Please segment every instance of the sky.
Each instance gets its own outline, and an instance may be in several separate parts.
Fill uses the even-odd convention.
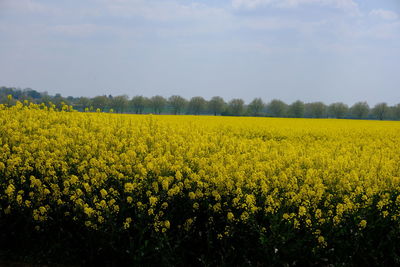
[[[227,100],[240,97],[248,103],[257,96],[267,102],[277,98],[289,103],[299,99],[306,102],[322,101],[328,104],[339,101],[350,105],[360,101],[367,101],[371,106],[382,101],[392,105],[400,102],[400,0],[167,0],[0,0],[0,86],[27,88],[65,96],[127,95],[131,97],[137,95],[151,96],[160,95],[167,97],[177,94],[187,98],[200,95],[209,100],[212,96],[220,96]]]

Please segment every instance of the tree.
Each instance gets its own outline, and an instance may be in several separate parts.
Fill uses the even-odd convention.
[[[372,113],[380,120],[381,120],[385,119],[388,114],[389,109],[386,103],[377,103],[372,110]]]
[[[172,108],[175,115],[180,114],[185,107],[187,103],[186,99],[178,95],[174,95],[170,97],[168,101]]]
[[[267,113],[269,116],[276,117],[283,117],[286,115],[287,109],[287,104],[280,100],[274,99],[267,105]]]
[[[203,97],[198,96],[196,97],[192,97],[189,102],[188,107],[190,112],[193,114],[197,115],[204,111],[206,107],[207,102],[206,101]]]
[[[33,99],[37,99],[41,98],[41,94],[35,90],[28,88],[24,90],[26,95],[27,96]]]
[[[139,96],[135,96],[130,100],[129,104],[132,109],[134,113],[138,114],[142,114],[146,106],[147,99],[145,97],[141,96],[137,95]]]
[[[326,109],[327,109],[325,104],[321,102],[314,102],[306,104],[306,112],[308,117],[317,118],[321,118],[325,116],[326,116]]]
[[[366,118],[368,114],[370,109],[368,104],[366,103],[368,102],[356,102],[351,108],[351,113],[353,117],[359,119]]]
[[[242,115],[244,110],[244,101],[241,99],[235,98],[237,99],[232,99],[229,103],[229,108],[230,114],[238,116]]]
[[[89,98],[85,97],[80,97],[77,101],[76,103],[77,107],[83,111],[86,109],[84,108],[89,108],[91,105],[91,100]]]
[[[155,113],[157,114],[161,114],[167,102],[165,98],[159,95],[158,95],[151,97],[150,101],[150,105]]]
[[[50,105],[51,101],[52,101],[50,96],[49,96],[47,92],[45,92],[42,94],[41,103],[47,104],[45,105]]]
[[[128,106],[128,99],[129,99],[127,95],[122,95],[113,97],[109,100],[110,104],[110,108],[114,109],[117,113],[121,113],[125,111],[125,110]]]
[[[289,116],[296,118],[299,118],[304,117],[305,109],[305,105],[303,101],[297,100],[290,105],[288,109]]]
[[[100,110],[104,110],[107,106],[108,104],[108,100],[107,96],[97,96],[92,99],[92,104],[95,110],[100,109]]]
[[[343,118],[348,113],[349,109],[349,108],[346,104],[339,102],[335,103],[334,103],[330,105],[329,104],[328,111],[329,115],[333,117],[334,118]]]
[[[214,96],[208,103],[208,108],[210,112],[216,116],[217,114],[221,114],[223,112],[225,104],[225,102],[222,98],[218,96]]]
[[[248,106],[249,115],[250,114],[254,116],[260,116],[265,106],[265,105],[261,98],[255,98]]]
[[[66,98],[62,97],[63,96],[59,93],[58,93],[53,97],[52,102],[52,103],[56,105],[57,109],[61,109],[63,106],[63,105],[67,104],[68,105],[69,103]]]
[[[400,103],[392,107],[393,109],[393,115],[394,119],[399,120],[400,120]]]

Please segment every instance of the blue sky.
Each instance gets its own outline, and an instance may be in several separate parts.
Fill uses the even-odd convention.
[[[372,105],[382,101],[391,104],[400,104],[400,0],[371,1],[341,0],[161,0],[65,0],[61,1],[39,0],[0,0],[0,86],[27,87],[52,94],[59,93],[66,96],[92,96],[104,94],[119,94],[152,96],[158,94],[167,97],[176,93],[187,98],[199,95],[208,99],[215,95],[222,96],[226,100],[239,97],[248,102],[257,96],[267,101],[277,98],[289,103],[296,100],[333,102],[340,101],[350,104],[359,101],[367,101]]]

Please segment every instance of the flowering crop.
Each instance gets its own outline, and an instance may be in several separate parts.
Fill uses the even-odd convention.
[[[67,107],[60,111],[40,105],[18,103],[13,107],[0,106],[0,217],[17,216],[33,224],[36,230],[44,229],[56,221],[70,221],[99,233],[119,232],[128,235],[145,228],[157,235],[170,235],[174,233],[194,233],[206,225],[217,240],[229,239],[245,227],[256,227],[261,235],[271,236],[277,225],[285,225],[290,231],[305,231],[318,249],[328,248],[336,230],[354,224],[354,230],[360,234],[369,229],[371,213],[375,221],[382,218],[398,229],[400,220],[400,122],[372,121],[254,118],[190,116],[125,115],[99,113],[78,113]]]

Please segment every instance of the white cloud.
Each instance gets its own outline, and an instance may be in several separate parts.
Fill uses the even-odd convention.
[[[263,6],[277,2],[273,0],[233,0],[232,2],[232,6],[235,8],[239,9],[240,8],[252,9],[261,6]]]
[[[0,3],[0,10],[7,11],[14,11],[20,13],[53,13],[57,11],[57,9],[41,4],[36,1],[32,0],[1,0]]]
[[[193,3],[182,4],[175,1],[155,1],[133,0],[102,0],[106,8],[110,15],[121,17],[141,17],[145,19],[157,21],[164,21],[203,19],[213,17],[225,17],[229,15],[226,10],[219,8],[211,7],[203,4]]]
[[[373,26],[366,30],[362,31],[359,33],[360,37],[364,37],[376,39],[394,39],[398,38],[399,35],[400,37],[400,22],[394,22],[390,23],[386,23]]]
[[[294,8],[299,6],[308,4],[309,5],[314,5],[327,6],[344,10],[351,13],[356,14],[360,14],[357,3],[352,0],[232,0],[232,6],[237,9],[243,8],[248,9],[252,9],[263,6],[270,6],[282,8]]]
[[[389,20],[394,20],[398,19],[399,16],[394,12],[389,10],[379,9],[373,9],[369,14],[374,17],[378,17],[382,19]]]
[[[104,27],[93,24],[75,24],[73,25],[57,25],[49,27],[48,30],[51,33],[61,34],[67,36],[71,36],[82,37],[97,33],[103,31],[113,29],[109,27]]]
[[[292,29],[302,33],[303,34],[311,34],[315,32],[322,27],[325,27],[328,21],[326,20],[317,21],[313,22],[309,22],[293,19],[278,17],[270,17],[266,18],[256,18],[246,19],[242,20],[241,25],[247,28],[257,30],[275,30]]]

